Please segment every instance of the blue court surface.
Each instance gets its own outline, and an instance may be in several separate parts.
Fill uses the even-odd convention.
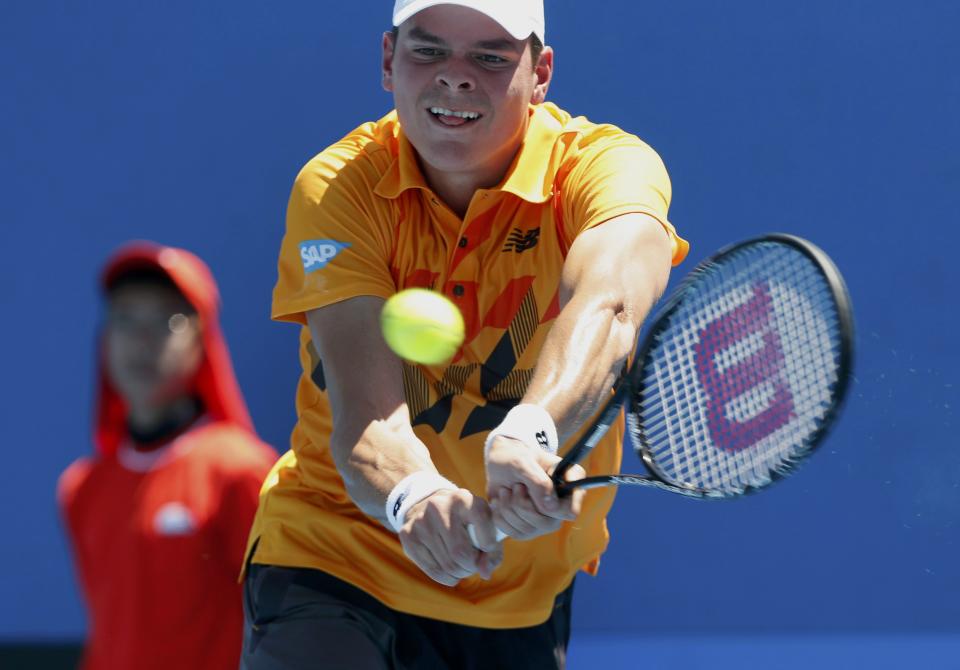
[[[960,635],[902,635],[898,634],[763,636],[648,636],[586,632],[575,633],[569,646],[568,670],[600,669],[607,670],[633,669],[666,670],[750,670],[756,668],[775,670],[851,670],[865,668],[872,670],[905,670],[913,668],[936,670],[960,669]]]

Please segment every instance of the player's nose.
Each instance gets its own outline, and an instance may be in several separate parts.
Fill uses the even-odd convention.
[[[475,81],[467,72],[454,68],[449,68],[438,73],[436,77],[436,82],[438,86],[451,90],[462,91],[471,91],[475,89]]]

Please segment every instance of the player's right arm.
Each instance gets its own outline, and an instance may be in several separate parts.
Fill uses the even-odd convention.
[[[331,453],[351,499],[365,513],[390,527],[385,508],[388,495],[405,477],[417,472],[437,473],[428,449],[414,434],[403,392],[401,363],[388,348],[380,333],[379,315],[385,300],[371,296],[359,296],[306,312],[314,346],[323,362],[334,427],[330,440]],[[407,556],[435,581],[451,586],[474,573],[488,579],[502,559],[502,547],[495,540],[495,530],[486,501],[464,489],[436,491],[409,509],[398,537]],[[466,529],[469,523],[476,528],[480,550],[474,548]]]

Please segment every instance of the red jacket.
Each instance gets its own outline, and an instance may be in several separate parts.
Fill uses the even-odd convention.
[[[187,251],[140,242],[123,249],[109,262],[103,276],[104,284],[133,266],[152,266],[164,270],[196,308],[203,324],[204,359],[196,376],[195,389],[207,412],[189,430],[152,452],[135,452],[126,433],[126,407],[108,380],[101,361],[95,432],[96,456],[78,459],[61,476],[57,495],[73,547],[78,575],[89,613],[89,631],[83,670],[174,668],[178,670],[237,668],[242,638],[241,592],[237,582],[250,523],[256,510],[260,485],[277,455],[257,438],[238,387],[217,317],[218,297],[216,286],[205,264]]]

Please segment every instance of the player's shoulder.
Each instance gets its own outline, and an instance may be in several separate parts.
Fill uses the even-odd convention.
[[[56,498],[61,508],[68,508],[76,498],[78,491],[89,481],[98,461],[91,457],[81,457],[69,465],[59,476],[56,487]]]
[[[317,154],[306,163],[296,177],[296,186],[305,190],[325,188],[336,179],[349,182],[356,186],[365,183],[372,189],[391,165],[397,153],[399,124],[395,111],[378,120],[365,123],[352,130],[346,135]]]
[[[596,122],[584,116],[575,116],[551,103],[545,101],[538,110],[540,124],[553,125],[559,139],[564,145],[569,158],[580,159],[591,156],[612,148],[623,147],[642,153],[656,154],[655,150],[637,135],[612,123]]]

